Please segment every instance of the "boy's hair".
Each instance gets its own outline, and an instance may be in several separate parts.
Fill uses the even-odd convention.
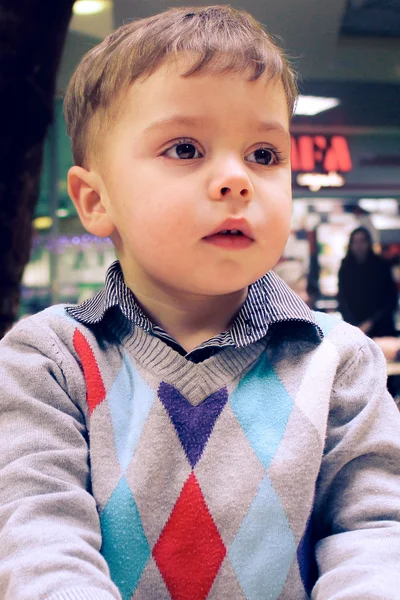
[[[201,70],[217,73],[252,71],[251,80],[257,79],[265,72],[282,80],[287,100],[289,115],[292,115],[297,93],[296,76],[283,52],[261,25],[247,12],[235,9],[227,5],[203,7],[182,7],[170,9],[162,13],[123,25],[85,55],[72,77],[65,95],[64,110],[68,134],[71,139],[75,164],[83,166],[88,155],[92,154],[105,131],[117,114],[122,103],[118,102],[131,84],[136,80],[151,75],[165,58],[183,52],[192,53],[194,58],[190,67],[182,76],[188,76]]]

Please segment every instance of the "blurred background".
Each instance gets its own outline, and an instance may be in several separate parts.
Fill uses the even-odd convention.
[[[313,306],[322,311],[337,312],[338,271],[347,247],[350,232],[361,224],[371,231],[375,250],[389,260],[399,290],[400,283],[400,0],[249,0],[231,5],[247,9],[277,37],[301,75],[300,88],[301,94],[292,124],[293,203],[292,231],[283,257],[275,270],[300,293],[301,285],[309,290]],[[62,115],[62,98],[71,74],[84,53],[126,20],[147,16],[174,5],[187,4],[171,0],[76,0],[57,82],[56,118],[47,135],[40,195],[35,212],[33,241],[30,261],[24,272],[20,316],[31,314],[56,302],[81,302],[102,287],[105,271],[115,257],[111,241],[98,239],[83,230],[67,193],[66,174],[73,161]],[[397,310],[396,325],[400,330],[400,310]]]

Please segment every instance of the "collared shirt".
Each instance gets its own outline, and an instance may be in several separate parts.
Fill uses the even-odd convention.
[[[314,327],[322,339],[323,335],[312,312],[300,298],[272,271],[249,286],[246,299],[230,328],[204,342],[188,353],[181,347],[179,343],[164,330],[149,319],[137,302],[133,293],[125,284],[120,262],[115,261],[107,270],[104,288],[92,298],[78,305],[67,307],[68,313],[79,321],[88,324],[96,324],[103,320],[110,308],[118,306],[126,318],[142,329],[160,338],[192,362],[200,362],[227,346],[244,347],[265,337],[270,325],[289,321],[306,323]]]

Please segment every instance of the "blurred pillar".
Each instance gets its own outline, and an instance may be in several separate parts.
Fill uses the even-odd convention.
[[[59,0],[49,3],[38,0],[0,0],[0,163],[0,338],[10,328],[18,313],[21,280],[24,268],[29,259],[32,231],[32,217],[38,194],[42,161],[44,140],[48,126],[52,120],[56,75],[72,10],[73,0]]]

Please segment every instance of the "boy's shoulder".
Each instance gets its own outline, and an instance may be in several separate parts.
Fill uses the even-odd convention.
[[[81,368],[77,360],[77,354],[75,340],[78,328],[84,327],[69,316],[65,309],[67,305],[55,305],[33,315],[20,319],[0,341],[0,381],[4,389],[18,387],[18,382],[23,382],[30,395],[37,398],[43,398],[48,390],[52,389],[53,383],[57,382],[58,387],[53,390],[56,398],[58,391],[63,390],[68,398],[74,398],[81,406],[85,408],[85,390]],[[82,337],[87,337],[84,331]]]
[[[272,349],[267,348],[267,352],[273,353],[274,360],[278,361],[282,358],[291,357],[291,360],[282,362],[288,370],[292,370],[293,361],[302,361],[303,367],[312,371],[321,373],[332,372],[335,378],[339,377],[350,368],[355,372],[369,367],[374,370],[385,371],[385,361],[382,353],[378,345],[358,328],[347,323],[340,316],[309,310],[314,327],[310,327],[310,322],[306,322],[306,329],[299,319],[295,323],[287,322],[283,328],[275,328],[275,334],[271,337]]]
[[[48,332],[49,330],[60,331],[63,329],[69,330],[69,329],[77,326],[78,322],[68,314],[67,308],[72,305],[64,304],[56,304],[34,314],[20,319],[14,326],[9,333],[17,331],[35,331],[39,336],[41,332],[45,330]]]
[[[341,366],[338,370],[338,375],[345,372],[350,368],[356,372],[368,368],[378,372],[386,371],[386,362],[383,353],[377,344],[357,327],[350,324],[344,321],[339,317],[316,311],[312,311],[315,318],[324,335],[323,344],[333,352],[327,352],[329,354],[338,356]]]
[[[18,321],[0,342],[2,346],[29,346],[45,353],[51,353],[52,348],[65,344],[69,346],[73,339],[74,333],[78,330],[84,331],[87,327],[70,316],[66,310],[69,305],[65,304],[58,304],[45,309],[35,314],[23,318]]]
[[[366,344],[373,343],[371,339],[366,336],[359,328],[348,323],[339,316],[334,314],[325,313],[313,310],[312,313],[316,323],[323,334],[323,339],[328,342],[341,345],[344,344],[348,346],[358,346],[360,347]]]

